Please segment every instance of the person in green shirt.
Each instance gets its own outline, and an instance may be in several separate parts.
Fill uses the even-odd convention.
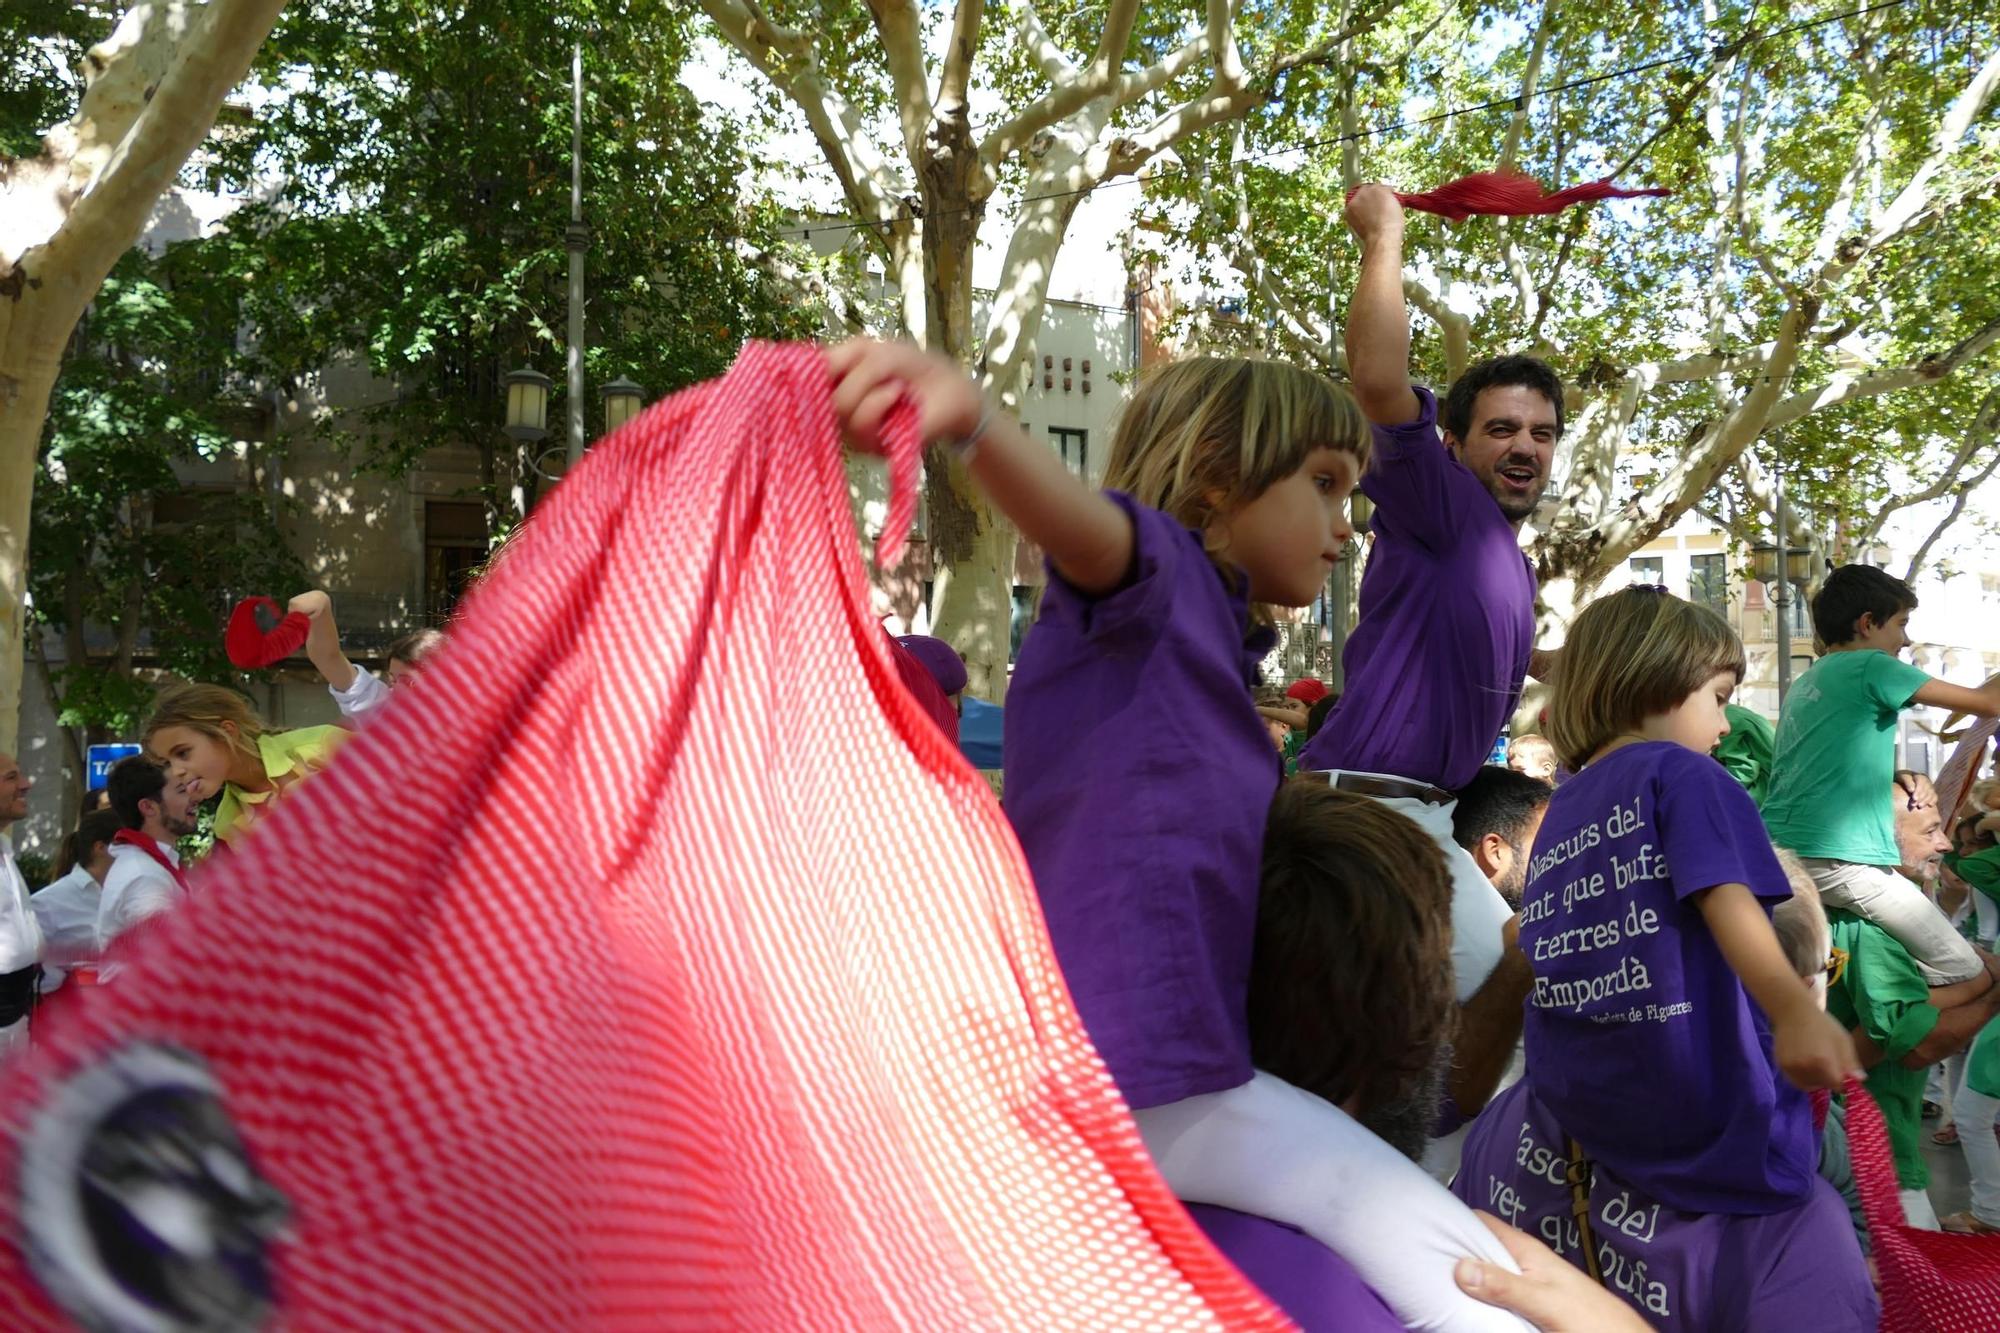
[[[1900,711],[1916,704],[1981,716],[2000,716],[2000,679],[1975,689],[1938,681],[1897,656],[1909,645],[1909,618],[1918,601],[1908,585],[1877,568],[1848,564],[1831,573],[1812,603],[1815,630],[1827,651],[1793,686],[1782,709],[1762,812],[1774,843],[1800,855],[1829,908],[1844,909],[1884,928],[1909,951],[1926,982],[1944,986],[1984,976],[1985,964],[1920,891],[1895,872],[1899,864],[1889,792],[1895,764],[1895,737]]]
[[[1907,1219],[1912,1226],[1937,1229],[1938,1222],[1927,1194],[1929,1177],[1920,1146],[1922,1100],[1930,1066],[1963,1047],[2000,1011],[2000,989],[1984,976],[1952,987],[1930,987],[1913,957],[1892,934],[1853,911],[1831,907],[1826,913],[1831,931],[1832,961],[1827,1002],[1828,1013],[1855,1032],[1869,1091],[1880,1107],[1890,1140]]]

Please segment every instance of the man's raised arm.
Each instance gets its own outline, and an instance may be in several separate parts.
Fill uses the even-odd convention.
[[[1357,188],[1346,203],[1346,221],[1362,246],[1361,270],[1347,324],[1345,340],[1353,391],[1366,416],[1377,425],[1394,426],[1417,420],[1422,411],[1409,379],[1410,338],[1408,314],[1403,291],[1403,208],[1388,188],[1370,183]]]

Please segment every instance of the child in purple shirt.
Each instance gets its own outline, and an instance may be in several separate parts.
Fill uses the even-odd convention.
[[[1817,1143],[1801,1088],[1830,1087],[1859,1065],[1851,1041],[1800,986],[1770,924],[1771,908],[1792,894],[1750,797],[1707,755],[1728,726],[1723,708],[1744,671],[1744,649],[1719,615],[1655,589],[1635,587],[1596,601],[1578,617],[1554,674],[1548,730],[1561,758],[1579,771],[1552,799],[1531,856],[1519,937],[1536,975],[1523,1030],[1530,1095],[1591,1159],[1662,1205],[1692,1214],[1770,1215],[1803,1206],[1813,1193]]]
[[[1352,399],[1325,379],[1280,363],[1195,358],[1165,366],[1140,384],[1120,418],[1102,493],[1084,488],[1052,452],[989,407],[961,368],[902,345],[854,341],[829,352],[836,413],[851,442],[878,447],[882,420],[901,393],[914,396],[926,439],[947,439],[992,501],[1047,555],[1050,581],[1009,690],[1004,749],[1006,807],[1033,872],[1053,946],[1087,1031],[1149,1138],[1148,1116],[1190,1109],[1195,1128],[1252,1161],[1324,1164],[1323,1177],[1367,1178],[1363,1160],[1339,1170],[1347,1154],[1389,1150],[1336,1107],[1252,1070],[1246,1006],[1265,816],[1280,782],[1280,761],[1252,705],[1257,666],[1272,642],[1257,605],[1310,605],[1351,533],[1345,503],[1367,461],[1371,432]],[[1452,1243],[1437,1276],[1383,1296],[1405,1322],[1442,1330],[1519,1329],[1518,1319],[1469,1301],[1449,1286],[1451,1259],[1468,1255],[1508,1265],[1506,1251],[1488,1234]],[[1384,1199],[1365,1189],[1325,1199],[1311,1217],[1255,1207],[1287,1182],[1245,1180],[1249,1201],[1190,1193],[1165,1159],[1162,1174],[1183,1196],[1297,1225],[1338,1252],[1356,1230],[1379,1232]],[[1480,1312],[1476,1317],[1432,1318],[1446,1304]],[[1352,1259],[1365,1281],[1383,1290],[1361,1258]]]

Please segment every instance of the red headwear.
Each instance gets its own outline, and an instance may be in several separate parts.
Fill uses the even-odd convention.
[[[1588,183],[1549,193],[1530,176],[1512,172],[1488,172],[1471,174],[1424,193],[1397,193],[1396,197],[1408,208],[1433,213],[1456,221],[1476,215],[1520,216],[1553,214],[1576,204],[1611,198],[1671,195],[1671,191],[1658,188],[1627,189],[1614,186],[1609,179]]]
[[[246,598],[238,602],[231,614],[225,634],[225,651],[231,662],[242,669],[251,670],[267,667],[283,660],[304,645],[310,629],[310,621],[304,614],[296,612],[283,615],[268,633],[261,626],[258,615],[259,611],[268,611],[274,618],[281,615],[279,606],[272,598],[259,596]]]

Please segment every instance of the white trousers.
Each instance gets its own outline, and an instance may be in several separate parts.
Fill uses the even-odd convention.
[[[1819,890],[1824,906],[1852,911],[1889,932],[1909,951],[1931,986],[1948,985],[1978,977],[1986,969],[1975,951],[1920,888],[1891,869],[1821,858],[1800,858]]]
[[[1971,1190],[1971,1211],[1978,1220],[1993,1226],[2000,1226],[2000,1140],[1995,1137],[1995,1121],[2000,1118],[2000,1099],[1987,1096],[1968,1085],[1961,1085],[1954,1097],[1954,1110],[1960,1141],[1969,1170]]]

